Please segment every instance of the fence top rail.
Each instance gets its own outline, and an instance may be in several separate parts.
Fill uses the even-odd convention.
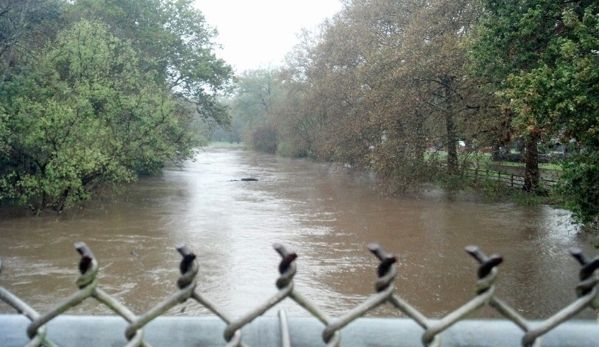
[[[117,316],[79,316],[63,315],[48,324],[47,338],[62,347],[91,347],[124,346],[128,342],[123,332],[127,325],[126,321]],[[144,340],[153,346],[225,346],[222,333],[227,324],[217,317],[182,317],[162,316],[145,326]],[[345,347],[377,346],[382,347],[422,347],[420,337],[422,333],[420,326],[410,319],[374,318],[360,318],[343,329],[341,343]],[[445,347],[472,346],[488,347],[519,346],[522,335],[521,331],[517,326],[506,320],[466,320],[456,323],[451,329],[442,333],[441,338]],[[599,334],[599,324],[592,321],[571,320],[550,332],[543,339],[543,347],[596,347]],[[277,316],[264,316],[258,318],[242,329],[244,343],[250,346],[271,347],[281,347],[283,340],[280,330],[281,322]],[[314,317],[292,317],[287,318],[290,345],[294,347],[304,347],[324,346],[321,336],[324,325]],[[0,347],[23,347],[30,341],[23,332],[27,327],[29,320],[14,314],[0,315]],[[531,321],[533,325],[541,324],[541,321]]]

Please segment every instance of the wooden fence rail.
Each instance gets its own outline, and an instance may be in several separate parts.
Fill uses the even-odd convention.
[[[464,171],[465,176],[473,179],[476,184],[480,179],[497,181],[505,184],[511,187],[523,187],[525,179],[526,178],[522,175],[486,169],[473,168],[469,168]],[[549,188],[557,184],[557,180],[548,179],[541,177],[539,180],[542,185],[546,188]]]

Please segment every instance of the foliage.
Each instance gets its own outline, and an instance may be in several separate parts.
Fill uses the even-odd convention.
[[[562,176],[563,181],[562,192],[567,199],[567,207],[573,211],[573,215],[576,220],[582,223],[590,225],[596,223],[599,215],[599,155],[596,151],[595,153],[583,155],[576,155],[564,165],[564,173]]]
[[[254,149],[260,151],[274,154],[277,150],[277,133],[276,129],[272,125],[268,123],[264,123],[256,127],[251,134],[252,138],[251,139],[252,145]]]
[[[58,30],[60,30],[60,15],[62,11],[64,3],[62,0],[4,0],[0,6],[0,83],[2,83],[9,73],[10,68],[19,65],[20,61],[35,54],[36,50],[43,46],[48,39],[52,39]]]
[[[508,193],[524,203],[547,200],[547,192],[541,187],[539,168],[539,144],[560,142],[571,143],[576,155],[569,158],[564,177],[569,185],[578,184],[578,189],[570,189],[570,204],[579,220],[588,222],[594,219],[597,196],[582,192],[593,188],[594,154],[599,146],[598,136],[599,80],[598,5],[593,1],[523,0],[490,0],[481,2],[437,0],[422,3],[391,0],[346,0],[342,11],[322,24],[316,32],[303,32],[301,42],[288,56],[285,66],[275,73],[249,72],[242,76],[239,92],[235,97],[237,116],[244,115],[248,125],[249,141],[284,155],[313,157],[321,160],[341,162],[373,172],[386,186],[386,192],[402,192],[442,173],[444,181],[456,186],[464,184],[461,176],[473,163],[461,160],[459,143],[466,143],[465,152],[492,147],[495,154],[514,137],[521,141],[526,162],[525,190],[535,192],[536,196]],[[438,164],[439,157],[427,153],[440,150],[446,153],[444,170]],[[264,92],[273,90],[265,86],[276,86],[276,93]]]
[[[599,52],[599,20],[596,14],[599,6],[587,7],[581,15],[572,8],[561,11],[560,28],[563,32],[548,43],[544,55],[548,55],[547,61],[530,71],[511,75],[508,81],[508,87],[504,93],[514,100],[513,105],[523,116],[531,118],[543,129],[558,129],[562,131],[562,137],[567,140],[574,139],[582,146],[599,147],[597,133],[599,126],[597,115],[599,108]]]
[[[374,1],[357,0],[346,2],[343,10],[332,19],[324,23],[316,33],[303,32],[301,43],[289,54],[286,65],[276,74],[269,74],[279,92],[266,103],[261,97],[267,89],[265,82],[257,83],[260,71],[242,76],[240,84],[245,93],[237,95],[235,100],[251,117],[253,123],[268,124],[269,129],[275,128],[278,154],[294,156],[308,156],[323,160],[342,162],[376,173],[389,193],[400,192],[427,180],[440,167],[425,157],[426,149],[433,145],[445,146],[451,150],[449,171],[459,173],[456,144],[458,139],[478,140],[484,146],[484,132],[489,128],[488,113],[489,96],[480,92],[475,80],[465,68],[468,57],[462,43],[480,9],[466,1],[434,1],[427,4],[397,1]],[[251,80],[253,87],[247,88]]]
[[[264,122],[272,110],[273,105],[279,97],[280,90],[275,70],[269,68],[265,69],[252,70],[243,72],[238,78],[235,101],[233,107],[235,112],[250,126]]]
[[[537,152],[529,143],[547,136],[560,137],[563,143],[575,141],[578,154],[569,157],[565,169],[566,186],[570,187],[571,207],[577,220],[587,223],[599,215],[595,207],[597,197],[589,193],[587,188],[575,187],[593,177],[595,157],[599,144],[597,135],[599,102],[598,84],[599,80],[599,20],[596,15],[599,10],[597,3],[586,1],[565,2],[556,0],[542,1],[487,1],[487,15],[480,26],[479,35],[473,46],[473,55],[477,62],[478,71],[496,79],[498,87],[498,94],[503,98],[513,114],[512,124],[529,139],[527,146],[530,152]],[[531,170],[531,174],[538,174],[538,167]]]
[[[103,183],[116,183],[135,179],[139,174],[158,174],[166,160],[177,162],[191,157],[195,147],[201,144],[201,124],[207,122],[227,127],[230,121],[226,107],[218,99],[221,94],[228,92],[232,78],[232,68],[214,55],[216,31],[209,27],[191,0],[108,1],[104,0],[29,0],[23,1],[7,0],[0,7],[0,202],[10,201],[28,206],[35,212],[49,207],[59,211],[76,201],[91,197],[94,187]]]
[[[302,32],[301,41],[287,57],[286,64],[278,70],[259,70],[246,72],[240,77],[232,108],[233,118],[245,120],[246,142],[254,148],[275,149],[281,155],[316,158],[320,160],[341,162],[376,173],[386,192],[395,193],[411,189],[428,180],[440,169],[455,175],[461,174],[457,145],[459,139],[480,146],[490,146],[490,128],[498,122],[491,115],[495,97],[478,87],[481,82],[466,69],[469,57],[465,45],[470,29],[482,10],[469,1],[437,0],[425,3],[381,0],[354,0],[344,2],[344,9],[333,18],[323,23],[316,32]],[[448,164],[443,169],[425,153],[433,146],[446,148],[449,154],[446,158]]]
[[[280,98],[280,88],[279,81],[276,76],[277,71],[270,68],[261,69],[246,71],[239,76],[237,85],[232,103],[231,112],[234,123],[242,123],[245,129],[243,137],[246,143],[253,149],[270,153],[275,153],[277,148],[277,130],[274,121],[274,106]]]
[[[137,173],[157,172],[167,158],[184,158],[189,156],[197,141],[190,129],[191,120],[184,111],[184,106],[155,81],[155,73],[140,71],[135,53],[128,43],[111,35],[105,25],[95,22],[82,21],[59,34],[57,40],[48,46],[26,73],[12,76],[3,87],[1,103],[4,107],[1,162],[0,199],[13,199],[37,211],[49,207],[59,211],[74,201],[90,198],[90,189],[98,182],[119,182],[133,180]]]
[[[143,71],[153,71],[157,73],[156,79],[167,83],[174,94],[195,106],[195,111],[203,118],[223,126],[227,126],[230,120],[227,110],[218,100],[219,93],[228,91],[232,75],[232,68],[214,54],[215,44],[211,41],[217,32],[208,26],[201,12],[196,9],[192,0],[122,0],[118,1],[96,0],[76,0],[66,15],[74,21],[84,18],[90,20],[98,20],[109,25],[112,33],[123,40],[128,40],[138,55],[140,67]]]

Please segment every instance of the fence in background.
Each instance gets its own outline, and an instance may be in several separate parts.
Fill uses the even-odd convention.
[[[74,245],[80,255],[79,270],[81,274],[76,281],[78,290],[46,313],[40,314],[19,298],[0,286],[0,299],[30,320],[25,330],[28,339],[27,346],[59,346],[50,340],[48,324],[82,330],[77,332],[78,338],[94,329],[100,331],[103,325],[116,326],[113,319],[88,317],[73,319],[62,314],[87,299],[93,298],[105,305],[126,321],[124,332],[127,347],[150,346],[144,334],[144,328],[155,320],[161,321],[161,328],[150,328],[150,334],[157,330],[172,335],[173,345],[184,345],[190,341],[181,336],[187,334],[212,335],[215,329],[221,329],[223,341],[197,341],[190,345],[212,346],[217,345],[248,346],[241,333],[251,331],[252,326],[269,319],[257,318],[286,298],[294,300],[320,322],[322,342],[330,347],[340,345],[342,331],[344,327],[351,337],[347,344],[354,346],[414,346],[414,324],[394,323],[384,320],[374,322],[357,319],[383,303],[390,303],[419,326],[419,344],[429,347],[449,345],[441,342],[441,334],[450,335],[449,341],[452,346],[474,345],[479,346],[501,346],[514,331],[505,326],[511,320],[522,332],[520,345],[540,347],[542,337],[586,308],[599,309],[599,299],[597,295],[599,278],[594,272],[599,266],[599,255],[591,260],[579,249],[570,249],[570,254],[580,263],[579,282],[575,287],[577,299],[547,320],[530,322],[495,295],[495,282],[502,256],[487,256],[475,246],[466,247],[466,251],[480,264],[477,271],[478,279],[474,287],[474,298],[456,310],[438,320],[429,319],[399,296],[393,283],[397,272],[395,255],[386,253],[379,245],[370,245],[369,249],[380,261],[375,289],[376,293],[341,317],[330,317],[294,287],[293,278],[296,272],[296,254],[289,251],[280,243],[273,246],[282,259],[279,265],[279,276],[276,281],[277,293],[250,312],[240,317],[231,317],[197,289],[196,275],[198,271],[196,257],[190,249],[183,245],[175,247],[182,257],[180,265],[181,276],[177,282],[178,290],[144,314],[138,316],[99,287],[96,277],[99,269],[97,260],[90,249],[82,242]],[[578,324],[569,322],[560,334],[553,334],[547,342],[553,346],[599,346],[599,331],[596,324]],[[220,325],[210,320],[191,328],[189,321],[160,317],[170,309],[189,299],[194,300],[208,309],[218,317]],[[283,347],[315,345],[293,337],[307,332],[290,329],[290,320],[313,330],[318,328],[311,322],[289,319],[281,311],[278,322],[277,340]],[[469,331],[459,322],[485,305],[492,307],[508,320],[488,324],[483,321],[471,324]],[[359,336],[347,325],[357,320],[363,327]],[[0,317],[0,322],[8,322],[5,329],[13,329],[10,318]],[[4,340],[0,333],[0,346],[12,347],[12,342]],[[271,345],[261,341],[259,347]],[[470,341],[476,337],[480,341]]]
[[[465,176],[473,179],[475,183],[484,180],[489,180],[499,182],[511,187],[523,187],[526,178],[522,175],[517,174],[491,170],[483,169],[469,168],[465,170]],[[539,177],[539,184],[546,188],[550,188],[559,182],[556,180]]]

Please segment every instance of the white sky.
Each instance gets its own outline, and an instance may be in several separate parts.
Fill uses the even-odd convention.
[[[239,72],[249,69],[280,65],[284,57],[300,41],[296,38],[302,28],[313,29],[327,18],[331,17],[341,9],[341,3],[337,0],[196,0],[196,6],[204,15],[209,25],[216,28],[219,34],[215,41],[223,46],[223,50],[217,51],[217,55],[233,66]]]

